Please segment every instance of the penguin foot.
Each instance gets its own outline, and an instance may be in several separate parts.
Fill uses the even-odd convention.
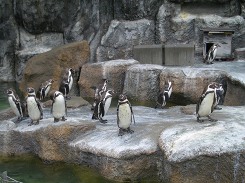
[[[100,119],[99,121],[104,124],[107,123],[107,120]]]
[[[58,118],[54,118],[54,123],[59,122],[59,119]]]
[[[223,108],[216,106],[213,108],[216,110],[221,110]]]
[[[215,119],[214,119],[209,116],[208,117],[209,121],[214,122],[219,121]]]
[[[31,121],[28,125],[28,126],[32,126],[33,125],[33,121]]]
[[[39,120],[34,124],[37,125],[39,124]]]
[[[128,127],[127,132],[131,134],[135,132],[129,128]]]
[[[200,119],[199,120],[199,116],[197,119],[197,122],[201,123],[205,121]]]
[[[72,98],[70,96],[66,96],[66,100],[70,100]]]
[[[122,136],[126,133],[124,133],[124,129],[121,129],[120,127],[119,131],[118,136]]]
[[[67,119],[63,116],[61,120],[62,121],[66,121]]]

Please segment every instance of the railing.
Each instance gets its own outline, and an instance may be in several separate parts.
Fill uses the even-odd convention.
[[[23,183],[12,178],[7,175],[7,171],[5,171],[1,174],[0,175],[0,183]]]

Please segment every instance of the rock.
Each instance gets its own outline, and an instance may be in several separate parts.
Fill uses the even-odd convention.
[[[171,95],[171,100],[181,102],[182,99],[183,101],[184,102],[179,104],[184,104],[185,101],[183,99],[191,101],[193,103],[197,103],[202,93],[204,88],[211,82],[213,82],[221,79],[226,77],[226,72],[216,69],[194,68],[186,67],[182,67],[174,68],[169,67],[161,72],[160,77],[160,88],[163,88],[166,81],[169,80],[172,82],[173,92],[172,97]]]
[[[16,116],[11,108],[7,108],[9,109],[6,109],[2,111],[0,111],[0,117],[1,115],[0,121],[6,120],[12,118]]]
[[[67,107],[68,108],[78,108],[80,107],[89,105],[89,102],[83,99],[82,97],[72,96],[71,99],[70,99],[66,101]],[[43,103],[43,107],[46,108],[50,108],[52,105],[52,100],[47,100],[49,101],[46,101]]]
[[[159,76],[162,71],[164,67],[163,66],[147,64],[137,64],[128,68],[125,79],[124,84],[124,88],[123,93],[126,93],[129,98],[131,98],[142,101],[151,100],[156,100],[159,92],[160,91],[159,84]]]
[[[118,19],[118,20],[122,19],[127,20],[136,20],[145,18],[154,19],[154,18],[157,13],[159,8],[164,2],[163,0],[147,0],[127,1],[119,0],[114,2],[114,19]]]
[[[78,82],[80,89],[80,93],[82,97],[94,97],[94,89],[90,88],[94,86],[96,87],[99,83],[100,83],[103,78],[105,78],[109,80],[108,84],[110,88],[115,89],[114,90],[116,94],[114,95],[120,95],[123,91],[124,81],[125,77],[125,73],[128,67],[135,64],[138,64],[138,61],[132,59],[126,60],[122,60],[118,59],[120,60],[114,60],[103,62],[96,63],[92,64],[86,64],[82,67],[80,77]]]
[[[26,88],[30,86],[34,87],[34,89],[38,89],[41,83],[51,78],[55,81],[54,82],[51,89],[58,90],[62,73],[64,69],[71,67],[71,68],[75,69],[76,73],[74,77],[74,81],[78,80],[78,76],[79,70],[83,64],[87,63],[89,59],[89,47],[86,41],[76,42],[68,44],[55,48],[50,51],[37,55],[28,60],[24,73],[23,77],[20,83],[20,88],[23,93],[26,89]],[[73,87],[75,91],[77,86],[75,82],[74,83]]]
[[[20,36],[19,34],[21,47],[16,53],[16,82],[20,82],[23,76],[23,71],[26,65],[26,63],[29,59],[35,55],[43,53],[51,50],[52,48],[63,45],[64,41],[63,40],[63,34],[59,33],[45,33],[37,35],[33,35],[29,33],[22,29],[20,29]]]
[[[235,49],[234,55],[235,53],[235,59],[238,60],[245,60],[245,48],[237,48],[239,49]]]
[[[167,167],[165,176],[169,176],[168,182],[184,182],[188,181],[200,183],[203,182],[214,182],[218,181],[223,182],[232,182],[235,180],[239,182],[243,180],[244,174],[244,161],[245,163],[244,154],[245,145],[244,140],[245,138],[244,129],[245,131],[244,120],[240,120],[245,117],[243,113],[244,109],[244,106],[238,107],[226,107],[219,111],[215,110],[212,115],[219,120],[213,124],[212,122],[196,123],[190,121],[185,124],[180,124],[174,125],[164,130],[161,134],[159,141],[159,145],[166,158],[164,162]]]
[[[15,124],[10,120],[6,120],[1,122],[5,127],[1,126],[0,141],[0,154],[4,155],[8,154],[17,155],[28,153],[36,154],[44,160],[51,161],[63,161],[72,163],[83,164],[96,168],[106,178],[118,181],[133,181],[149,179],[149,181],[160,182],[183,182],[187,181],[196,182],[205,182],[204,178],[210,182],[214,182],[215,177],[222,182],[232,182],[232,180],[242,180],[243,176],[244,163],[244,151],[245,147],[244,140],[244,106],[236,107],[223,106],[223,110],[216,110],[212,113],[212,117],[218,119],[218,122],[211,122],[197,123],[194,113],[187,114],[182,112],[183,108],[178,106],[164,109],[156,109],[140,106],[132,106],[136,123],[131,125],[131,129],[134,130],[134,134],[126,134],[120,137],[118,135],[119,131],[116,120],[116,107],[111,107],[104,119],[108,120],[108,124],[102,124],[97,120],[91,120],[92,113],[87,105],[82,107],[74,109],[68,109],[67,121],[55,123],[48,109],[44,109],[44,119],[40,121],[39,125],[28,126],[29,118],[9,128],[5,128],[7,124]],[[190,112],[195,110],[195,105],[188,105],[184,110]]]
[[[154,21],[145,19],[140,19],[142,20],[132,21],[120,21],[114,20],[112,21],[108,30],[106,34],[102,37],[101,44],[98,48],[97,51],[97,60],[99,61],[103,61],[123,58],[128,59],[133,57],[133,46],[135,45],[148,44],[154,44]]]
[[[18,1],[14,2],[14,7],[15,17],[20,25],[23,25],[24,29],[33,34],[39,34],[45,32],[63,32],[65,27],[67,27],[76,15],[77,12],[79,8],[79,4],[80,4],[78,0],[76,0],[72,3],[68,3],[64,0],[60,1],[54,1],[50,2],[44,1],[36,1],[28,0],[22,3]]]

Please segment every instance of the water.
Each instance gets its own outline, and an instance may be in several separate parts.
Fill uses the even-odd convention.
[[[30,155],[23,155],[20,157],[0,157],[0,173],[6,171],[8,172],[8,176],[22,182],[27,183],[85,183],[116,183],[106,179],[99,175],[96,170],[83,166],[73,164],[63,163],[56,163],[48,164],[44,162],[38,158]]]

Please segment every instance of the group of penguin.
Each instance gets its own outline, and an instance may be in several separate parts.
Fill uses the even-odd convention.
[[[43,120],[43,111],[40,102],[48,96],[53,80],[49,79],[47,82],[42,83],[37,93],[39,98],[36,97],[35,89],[31,87],[27,87],[27,95],[25,102],[21,102],[20,99],[14,90],[10,88],[7,91],[9,104],[15,114],[16,114],[18,123],[26,114],[30,117],[31,121],[30,125],[34,124],[37,125],[42,118]],[[202,122],[201,117],[207,117],[211,121],[217,121],[209,116],[215,109],[222,109],[217,106],[224,98],[226,91],[227,84],[222,81],[221,83],[213,82],[207,85],[202,94],[196,106],[197,121]],[[51,112],[54,118],[54,122],[65,121],[67,113],[66,100],[71,99],[68,95],[71,90],[73,83],[73,76],[74,70],[71,68],[67,68],[64,73],[60,85],[59,90],[57,91],[50,92],[50,98],[52,102]],[[103,119],[103,118],[107,113],[111,103],[114,90],[108,88],[108,79],[103,79],[101,84],[94,88],[95,92],[94,99],[91,110],[93,110],[92,119],[98,120],[102,123],[107,123],[107,120]],[[119,137],[127,133],[133,133],[134,131],[130,129],[131,122],[135,122],[135,120],[132,107],[126,95],[123,94],[119,95],[117,109],[117,124],[119,128]],[[164,108],[172,93],[172,82],[168,80],[163,89],[158,96],[155,108]],[[219,45],[215,43],[210,49],[205,59],[208,64],[211,64],[215,58]]]
[[[8,99],[10,106],[17,117],[17,122],[20,122],[27,115],[31,120],[29,125],[37,125],[42,118],[43,120],[43,112],[42,108],[41,103],[48,95],[50,92],[50,98],[52,101],[51,113],[54,118],[54,122],[62,121],[66,121],[67,110],[66,101],[71,98],[68,95],[71,90],[73,83],[73,76],[74,70],[70,68],[65,70],[58,91],[50,91],[53,81],[54,80],[50,79],[41,84],[36,95],[35,89],[31,87],[27,87],[27,95],[25,101],[21,102],[21,101],[15,90],[11,88],[7,90]],[[102,123],[107,123],[107,120],[102,119],[108,111],[111,104],[112,96],[114,94],[114,90],[110,89],[107,89],[108,80],[103,79],[103,83],[95,87],[94,103],[91,108],[94,112],[93,111],[92,119],[98,120]],[[128,100],[126,95],[122,94],[119,97],[117,109],[117,122],[119,129],[119,137],[127,133],[132,133],[135,132],[129,128],[133,119],[135,123],[132,107]]]

